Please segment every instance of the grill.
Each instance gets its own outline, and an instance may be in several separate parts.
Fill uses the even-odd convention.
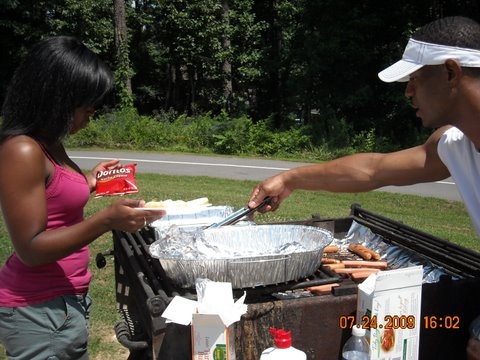
[[[446,270],[437,283],[425,283],[422,287],[422,316],[417,321],[422,323],[420,333],[420,359],[466,359],[465,349],[469,334],[468,327],[470,322],[480,314],[480,254],[456,245],[364,209],[355,203],[347,217],[325,219],[315,216],[311,219],[287,223],[314,226],[331,231],[338,238],[343,238],[354,221],[367,227],[376,234],[381,235],[385,242],[413,252]],[[236,360],[257,360],[265,348],[272,346],[268,327],[286,328],[292,331],[294,346],[304,351],[309,359],[335,360],[341,358],[341,347],[350,335],[350,329],[341,329],[340,320],[343,316],[356,315],[357,283],[321,267],[311,276],[303,280],[248,289],[234,289],[234,296],[239,297],[246,290],[249,310],[235,326]],[[149,245],[155,241],[154,229],[145,228],[135,233],[113,231],[117,306],[124,319],[117,324],[115,329],[118,341],[130,350],[129,360],[144,359],[148,360],[191,359],[190,327],[174,324],[166,324],[161,315],[172,298],[177,295],[196,300],[195,289],[176,288],[167,278],[157,259],[152,258],[149,253]],[[441,327],[433,328],[425,326],[424,321],[435,318],[455,317],[459,318],[459,329]],[[339,282],[340,286],[333,288],[331,294],[305,297],[304,287]],[[96,264],[101,264],[102,255],[98,254]]]

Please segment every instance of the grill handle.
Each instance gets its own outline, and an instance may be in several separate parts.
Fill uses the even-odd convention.
[[[134,341],[130,340],[130,334],[128,326],[125,321],[119,321],[115,326],[115,331],[116,337],[119,343],[131,351],[136,351],[145,349],[149,346],[147,341]]]

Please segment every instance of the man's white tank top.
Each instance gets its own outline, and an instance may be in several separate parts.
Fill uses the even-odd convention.
[[[459,192],[463,200],[477,234],[480,238],[480,153],[473,144],[459,129],[452,127],[445,132],[440,139],[437,150],[440,158],[447,167],[457,186]]]

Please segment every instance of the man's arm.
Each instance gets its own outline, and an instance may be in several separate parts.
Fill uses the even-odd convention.
[[[271,206],[267,206],[264,210],[270,210],[287,197],[295,190],[327,191],[332,192],[364,192],[390,185],[409,185],[417,183],[436,181],[444,179],[449,176],[448,170],[439,158],[437,151],[438,141],[447,128],[441,128],[434,132],[424,144],[404,150],[385,154],[377,153],[362,153],[348,156],[319,164],[309,165],[288,170],[265,180],[256,186],[252,193],[249,206],[257,206],[261,200],[267,196],[271,196],[273,201]]]

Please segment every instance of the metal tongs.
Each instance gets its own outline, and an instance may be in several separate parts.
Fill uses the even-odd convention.
[[[263,200],[259,205],[253,208],[247,207],[242,208],[238,210],[219,222],[210,225],[206,228],[216,228],[227,225],[231,225],[236,223],[244,217],[254,212],[262,207],[266,205],[271,201],[271,197],[267,197],[263,199]]]

